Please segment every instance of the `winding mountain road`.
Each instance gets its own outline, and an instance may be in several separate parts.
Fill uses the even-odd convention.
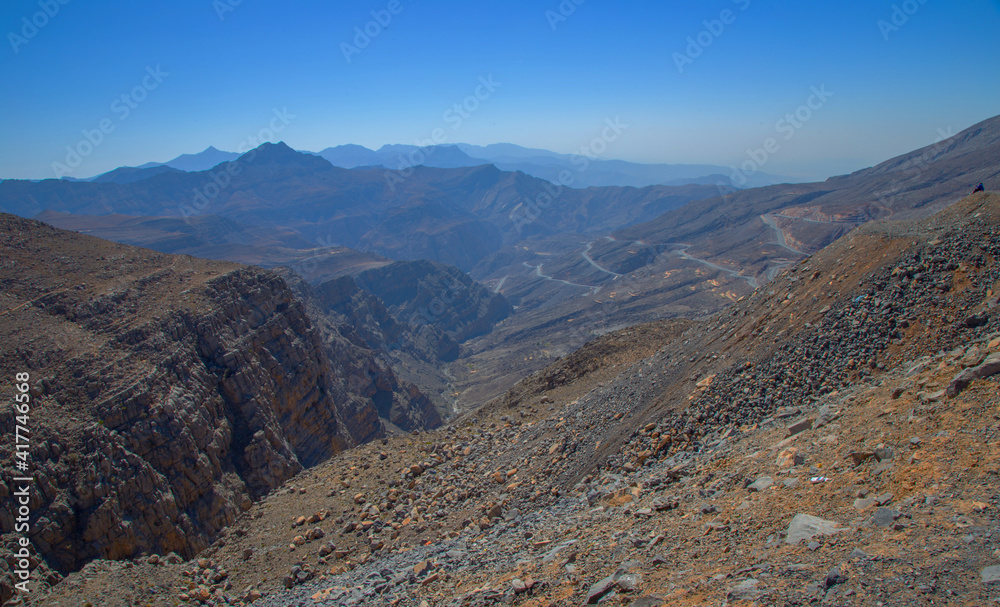
[[[543,274],[541,270],[543,264],[539,264],[538,266],[533,266],[527,262],[521,262],[525,266],[534,269],[537,277],[556,282],[570,286],[588,289],[594,294],[596,294],[601,290],[601,286],[595,286],[569,282],[565,280],[559,279]]]
[[[774,230],[776,236],[776,240],[778,245],[797,255],[807,255],[806,253],[790,246],[783,231],[776,223],[773,216],[770,214],[764,214],[759,216],[763,223]]]
[[[585,250],[581,254],[584,259],[591,265],[602,272],[606,273],[613,276],[618,277],[623,275],[606,269],[601,266],[594,261],[589,254],[589,253],[596,241],[591,241],[593,242],[588,243]]]
[[[687,260],[692,261],[706,265],[714,269],[721,271],[734,277],[746,280],[749,285],[755,289],[759,287],[760,283],[755,277],[742,275],[740,272],[720,266],[711,262],[691,256],[684,249],[691,245],[684,245],[684,248],[672,252]]]

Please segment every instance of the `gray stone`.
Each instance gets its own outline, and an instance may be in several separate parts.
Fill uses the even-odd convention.
[[[873,498],[859,498],[854,501],[854,508],[858,510],[864,510],[876,504],[876,500]]]
[[[587,604],[595,604],[615,587],[615,576],[608,576],[597,582],[590,587],[587,594]]]
[[[625,574],[617,576],[616,581],[617,586],[624,592],[633,592],[638,589],[641,583],[641,576],[638,574]]]
[[[975,367],[966,369],[957,374],[950,383],[947,389],[948,396],[955,397],[970,384],[976,379],[982,379],[1000,373],[1000,353],[990,354],[980,365]]]
[[[893,509],[880,507],[873,516],[871,520],[872,525],[880,527],[890,527],[902,514],[902,513]]]
[[[827,535],[833,535],[843,530],[838,523],[802,513],[798,513],[792,520],[789,526],[785,540],[787,544],[795,545],[804,540],[810,540],[816,536]]]
[[[885,447],[886,448],[877,449],[874,453],[876,459],[880,462],[894,459],[894,452],[891,448]]]
[[[860,549],[856,548],[849,554],[849,560],[861,560],[870,558],[870,555]]]
[[[815,420],[812,418],[806,418],[795,423],[788,427],[788,436],[792,436],[811,429],[813,426]]]
[[[1000,353],[995,353],[988,356],[983,363],[975,367],[977,378],[985,378],[1000,373]]]
[[[773,485],[774,482],[772,478],[768,476],[764,476],[757,479],[751,484],[747,488],[752,492],[759,492],[763,491]]]
[[[875,457],[875,452],[869,452],[865,451],[863,452],[851,452],[849,455],[856,466],[861,464],[870,458]]]
[[[833,421],[839,418],[839,413],[835,411],[828,405],[823,405],[820,409],[815,423],[812,427],[818,428],[828,424]]]
[[[1000,565],[996,565],[987,567],[981,570],[981,580],[983,584],[991,584],[1000,583]]]
[[[825,586],[828,588],[846,581],[846,577],[842,573],[839,567],[835,567],[827,573],[825,581]]]
[[[764,594],[763,590],[758,589],[759,581],[755,579],[751,578],[742,582],[731,588],[727,596],[727,600],[754,600]]]

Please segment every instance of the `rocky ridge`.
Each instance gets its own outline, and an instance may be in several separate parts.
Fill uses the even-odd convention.
[[[385,434],[378,408],[427,400],[411,386],[403,386],[365,351],[327,344],[283,279],[271,272],[186,257],[164,255],[58,230],[37,222],[4,215],[0,217],[3,342],[17,345],[0,353],[0,367],[8,378],[23,372],[31,374],[31,472],[33,477],[31,542],[51,581],[93,559],[123,559],[145,552],[194,556],[256,501],[304,469],[350,447]],[[11,502],[13,470],[3,471],[0,528],[8,546],[14,526]],[[3,416],[0,427],[6,436],[14,436],[13,417]],[[12,462],[13,443],[5,441],[2,456]],[[6,571],[3,598],[10,598],[10,576]]]
[[[636,361],[605,345],[591,350],[606,361],[586,371],[585,353],[530,378],[517,392],[436,432],[388,439],[345,452],[302,474],[248,511],[197,561],[172,564],[152,559],[117,564],[97,563],[68,579],[38,604],[56,605],[100,595],[120,605],[139,592],[150,603],[293,605],[426,604],[430,605],[555,604],[699,605],[756,601],[767,605],[836,604],[983,604],[997,597],[997,475],[996,372],[1000,370],[1000,321],[995,312],[1000,275],[1000,197],[984,193],[921,222],[881,222],[858,229],[722,313],[664,337],[661,351]],[[643,344],[644,327],[633,327],[629,339]]]

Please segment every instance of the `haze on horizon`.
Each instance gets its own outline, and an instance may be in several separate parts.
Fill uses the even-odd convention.
[[[806,5],[745,0],[604,3],[597,0],[516,1],[475,6],[447,0],[432,5],[405,0],[372,0],[334,7],[312,0],[291,0],[279,6],[246,0],[181,0],[172,4],[116,3],[89,4],[70,0],[14,0],[0,7],[4,46],[0,51],[0,70],[7,93],[0,97],[5,140],[0,150],[0,178],[54,178],[54,163],[67,164],[67,146],[87,152],[68,175],[79,178],[215,147],[239,152],[260,143],[261,133],[303,151],[351,143],[375,149],[386,143],[509,143],[573,154],[601,134],[607,120],[618,120],[629,127],[600,156],[642,162],[740,165],[770,139],[775,141],[761,171],[815,180],[856,170],[923,146],[999,113],[1000,83],[994,78],[1000,41],[987,33],[1000,27],[1000,0],[904,0]]]

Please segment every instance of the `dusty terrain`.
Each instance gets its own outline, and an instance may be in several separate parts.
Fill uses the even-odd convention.
[[[1000,597],[1000,553],[997,544],[997,376],[1000,366],[1000,320],[994,307],[1000,296],[1000,197],[980,193],[924,221],[871,223],[793,267],[769,285],[706,320],[636,327],[608,336],[525,380],[502,398],[438,431],[389,438],[347,451],[293,478],[238,519],[216,543],[190,562],[162,555],[121,562],[98,561],[27,602],[40,605],[152,605],[253,603],[257,605],[568,605],[600,602],[627,605],[803,605],[983,605]]]

